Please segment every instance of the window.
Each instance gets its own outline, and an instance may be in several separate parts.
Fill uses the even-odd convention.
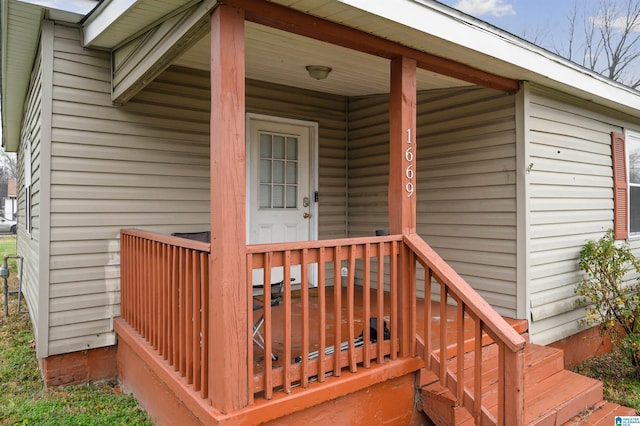
[[[259,205],[261,209],[286,209],[297,208],[298,178],[298,138],[296,137],[260,132],[260,173]]]
[[[625,146],[627,155],[629,203],[628,213],[629,219],[629,231],[632,235],[640,233],[640,133],[631,132],[627,132],[626,137],[626,142]]]

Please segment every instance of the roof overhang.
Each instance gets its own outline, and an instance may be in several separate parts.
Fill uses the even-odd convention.
[[[167,0],[162,2],[146,0],[103,0],[93,13],[83,22],[83,40],[85,47],[91,47],[112,50],[141,34],[156,26],[162,22],[201,2],[203,0]]]
[[[40,25],[43,18],[73,23],[78,23],[83,18],[84,14],[43,5],[46,2],[10,0],[0,0],[1,29],[0,60],[2,130],[2,144],[7,151],[15,151],[18,146],[23,115],[23,108],[27,93],[31,72],[39,43]],[[91,6],[97,4],[97,0],[84,0],[85,7],[89,11]]]
[[[574,95],[586,100],[640,117],[640,92],[605,77],[489,24],[432,0],[395,0],[391,2],[383,0],[336,0],[342,3],[366,12],[377,18],[371,19],[364,31],[375,31],[379,28],[394,40],[421,49],[428,48],[436,55],[445,55],[449,58],[482,70],[497,72],[504,77],[533,82]],[[405,27],[406,31],[393,33],[386,29],[391,25]]]
[[[636,116],[640,116],[640,93],[584,68],[515,36],[432,0],[313,0],[294,2],[287,0],[272,0],[271,2],[389,40],[419,51],[451,60],[488,73],[494,73],[509,79],[530,81],[602,105]],[[85,46],[113,51],[169,18],[194,6],[202,0],[106,0],[83,0],[98,5],[88,16],[38,5],[38,1],[0,0],[1,32],[1,59],[3,144],[9,151],[17,148],[25,98],[34,59],[38,45],[40,22],[44,16],[68,22],[82,23]],[[257,0],[245,1],[258,6],[265,3]],[[321,56],[319,49],[307,52]],[[188,60],[194,63],[198,61],[193,54]],[[442,83],[456,84],[450,79]]]

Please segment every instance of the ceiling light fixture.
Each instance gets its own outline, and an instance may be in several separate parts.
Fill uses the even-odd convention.
[[[327,78],[329,74],[332,70],[332,68],[326,66],[316,65],[308,65],[305,67],[309,75],[309,76],[317,80],[322,80]]]

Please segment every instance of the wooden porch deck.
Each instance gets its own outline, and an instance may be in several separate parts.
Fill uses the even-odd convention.
[[[273,353],[279,358],[273,362],[273,368],[284,367],[284,360],[282,356],[284,349],[284,319],[285,313],[284,306],[280,305],[272,308],[272,345]],[[302,307],[301,290],[292,291],[292,302],[291,306],[292,324],[291,336],[292,340],[292,363],[296,362],[295,358],[302,354],[301,328],[302,320]],[[334,313],[335,296],[333,287],[328,287],[325,291],[325,307],[326,325],[324,329],[325,335],[325,347],[333,345],[335,338]],[[354,322],[355,328],[355,337],[360,336],[364,328],[364,295],[362,286],[355,286]],[[440,329],[443,323],[440,317],[439,302],[431,302],[433,315],[431,324],[433,336],[432,343],[432,350],[437,351],[440,347]],[[456,310],[456,306],[450,305],[447,308],[446,326],[448,342],[455,342],[458,328]],[[341,295],[342,299],[340,305],[342,311],[340,336],[348,336],[349,326],[347,312],[347,287],[342,287]],[[416,299],[416,334],[424,340],[424,299]],[[310,320],[313,324],[313,318],[320,318],[319,306],[318,289],[312,287],[309,291]],[[473,320],[465,314],[464,333],[470,350],[474,341],[474,327]],[[255,374],[263,372],[265,355],[263,350],[254,343]],[[318,350],[319,344],[320,329],[311,325],[310,330],[310,352]],[[519,333],[526,333],[528,326],[527,321],[508,318],[504,319]],[[387,327],[389,324],[390,293],[384,292],[384,320]],[[370,289],[371,312],[376,312],[378,307],[377,296],[377,289]],[[254,312],[254,324],[263,312],[259,309]],[[455,345],[449,345],[449,357],[454,355]],[[261,295],[254,296],[259,305],[261,302]],[[485,336],[487,344],[491,340]]]
[[[114,322],[122,345],[118,352],[120,373],[139,397],[147,392],[146,403],[162,410],[166,407],[144,382],[163,386],[185,404],[184,416],[233,423],[242,419],[260,423],[291,415],[308,420],[343,396],[342,412],[347,414],[354,403],[379,404],[402,383],[404,408],[383,413],[383,417],[413,413],[416,386],[422,388],[422,409],[439,425],[479,423],[501,425],[563,423],[582,411],[602,402],[602,385],[563,369],[561,351],[526,343],[527,321],[502,318],[420,238],[410,235],[247,247],[247,268],[266,270],[264,281],[271,282],[269,271],[282,266],[286,284],[291,265],[301,265],[303,282],[309,266],[317,262],[319,289],[292,289],[287,283],[279,306],[272,306],[267,291],[263,334],[267,339],[264,350],[250,339],[253,324],[261,314],[260,310],[246,312],[247,357],[235,358],[240,373],[246,373],[250,403],[236,410],[220,411],[211,400],[211,378],[226,384],[228,378],[225,371],[211,372],[217,361],[211,354],[228,357],[215,338],[224,330],[213,317],[210,294],[217,281],[209,279],[209,244],[137,231],[123,231],[121,239],[122,265],[122,317]],[[368,338],[367,318],[382,318],[390,329],[389,338],[357,345],[353,342],[362,332]],[[346,341],[346,351],[311,360],[296,357]],[[356,273],[348,276],[345,285],[336,287],[344,264],[350,272],[362,267],[362,286]],[[424,273],[426,300],[418,297],[416,272]],[[431,298],[431,289],[438,289],[452,304],[442,304]],[[148,367],[154,372],[143,379],[132,379]],[[359,399],[364,395],[377,395],[375,401]],[[446,356],[441,356],[440,346],[446,346]]]

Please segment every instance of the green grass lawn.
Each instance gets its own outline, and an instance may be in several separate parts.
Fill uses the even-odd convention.
[[[0,425],[43,425],[47,426],[124,425],[152,425],[152,423],[133,397],[122,393],[122,389],[115,383],[106,383],[65,387],[49,390],[45,389],[38,368],[34,350],[34,341],[28,314],[17,314],[17,294],[9,297],[9,317],[4,317],[3,308],[0,312]],[[15,255],[15,236],[0,236],[0,255]],[[16,259],[10,259],[10,289],[18,289],[15,269]],[[0,299],[4,309],[4,296],[0,294]],[[24,313],[28,309],[23,301],[22,309]]]

